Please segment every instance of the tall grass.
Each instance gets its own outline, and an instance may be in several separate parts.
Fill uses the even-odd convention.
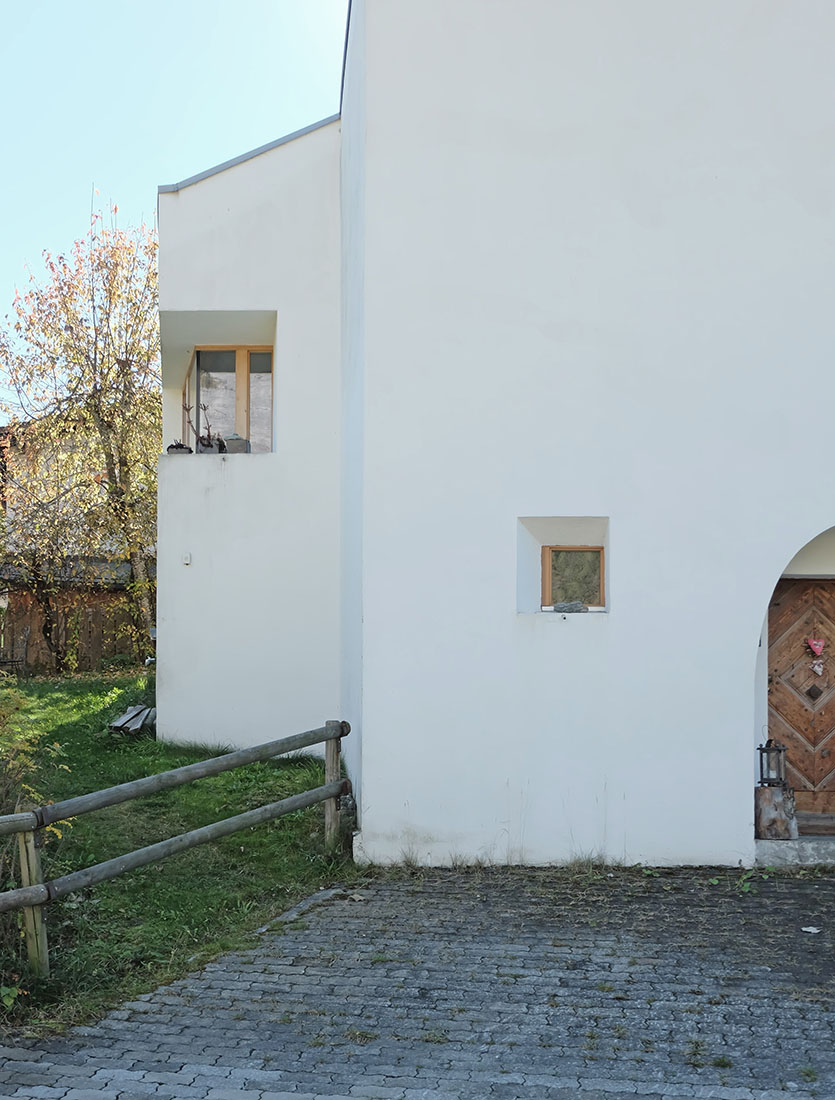
[[[41,1028],[61,1027],[92,1016],[121,1000],[170,980],[224,949],[239,945],[248,934],[300,898],[329,883],[355,877],[353,865],[325,851],[322,805],[233,835],[80,892],[46,908],[52,974],[49,980],[29,977],[21,963],[19,942],[0,944],[0,981],[7,986],[15,972],[28,993],[4,1010],[0,1003],[0,1024]],[[146,696],[148,686],[143,673],[23,681],[10,727],[43,731],[33,742],[40,801],[58,800],[190,763],[220,750],[169,744],[151,739],[115,737],[107,732],[107,723],[133,702]],[[318,758],[298,757],[257,764],[77,818],[48,839],[41,856],[47,880],[323,783],[323,768]],[[64,759],[46,755],[45,748],[60,744]]]

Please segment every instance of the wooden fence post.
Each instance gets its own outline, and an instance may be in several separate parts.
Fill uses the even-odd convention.
[[[23,908],[25,936],[29,964],[34,973],[43,977],[49,977],[50,972],[47,937],[43,906],[32,906]],[[36,830],[18,833],[18,839],[22,886],[26,887],[43,884],[43,878],[40,857],[36,842]]]
[[[339,796],[325,800],[325,842],[328,849],[332,850],[337,847],[339,840]],[[340,769],[340,738],[331,736],[325,743],[325,784],[337,781],[341,778]],[[341,721],[326,721],[326,729],[329,734],[341,729]]]

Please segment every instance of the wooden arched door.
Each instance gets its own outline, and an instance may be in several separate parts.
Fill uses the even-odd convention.
[[[787,747],[787,778],[795,793],[800,831],[807,834],[835,834],[835,580],[784,579],[777,584],[769,609],[769,736]]]

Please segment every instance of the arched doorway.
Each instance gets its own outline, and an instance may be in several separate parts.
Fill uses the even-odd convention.
[[[814,538],[790,561],[776,586],[769,605],[767,628],[767,735],[786,746],[787,778],[795,794],[800,835],[815,836],[835,835],[835,527]]]

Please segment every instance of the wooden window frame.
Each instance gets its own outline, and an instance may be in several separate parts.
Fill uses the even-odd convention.
[[[605,547],[595,545],[543,545],[541,552],[541,590],[542,608],[553,607],[551,555],[553,551],[582,551],[586,552],[597,551],[600,556],[600,586],[599,591],[600,603],[586,604],[587,607],[605,607]]]
[[[186,406],[196,406],[199,402],[199,389],[197,375],[197,361],[198,353],[204,351],[235,351],[235,433],[245,439],[250,440],[250,357],[253,353],[258,354],[269,353],[272,357],[272,368],[270,372],[271,387],[270,394],[271,409],[274,408],[274,376],[275,366],[273,345],[228,345],[213,344],[194,346],[183,388],[183,441],[194,445],[193,433],[190,428],[185,410]],[[195,423],[199,423],[199,415],[194,408],[192,415]],[[274,431],[271,431],[270,450],[274,450]]]
[[[182,395],[182,431],[181,438],[182,442],[188,445],[194,445],[192,434],[188,419],[189,415],[187,410],[194,405],[192,390],[194,378],[196,381],[196,350],[193,349],[183,386]]]

